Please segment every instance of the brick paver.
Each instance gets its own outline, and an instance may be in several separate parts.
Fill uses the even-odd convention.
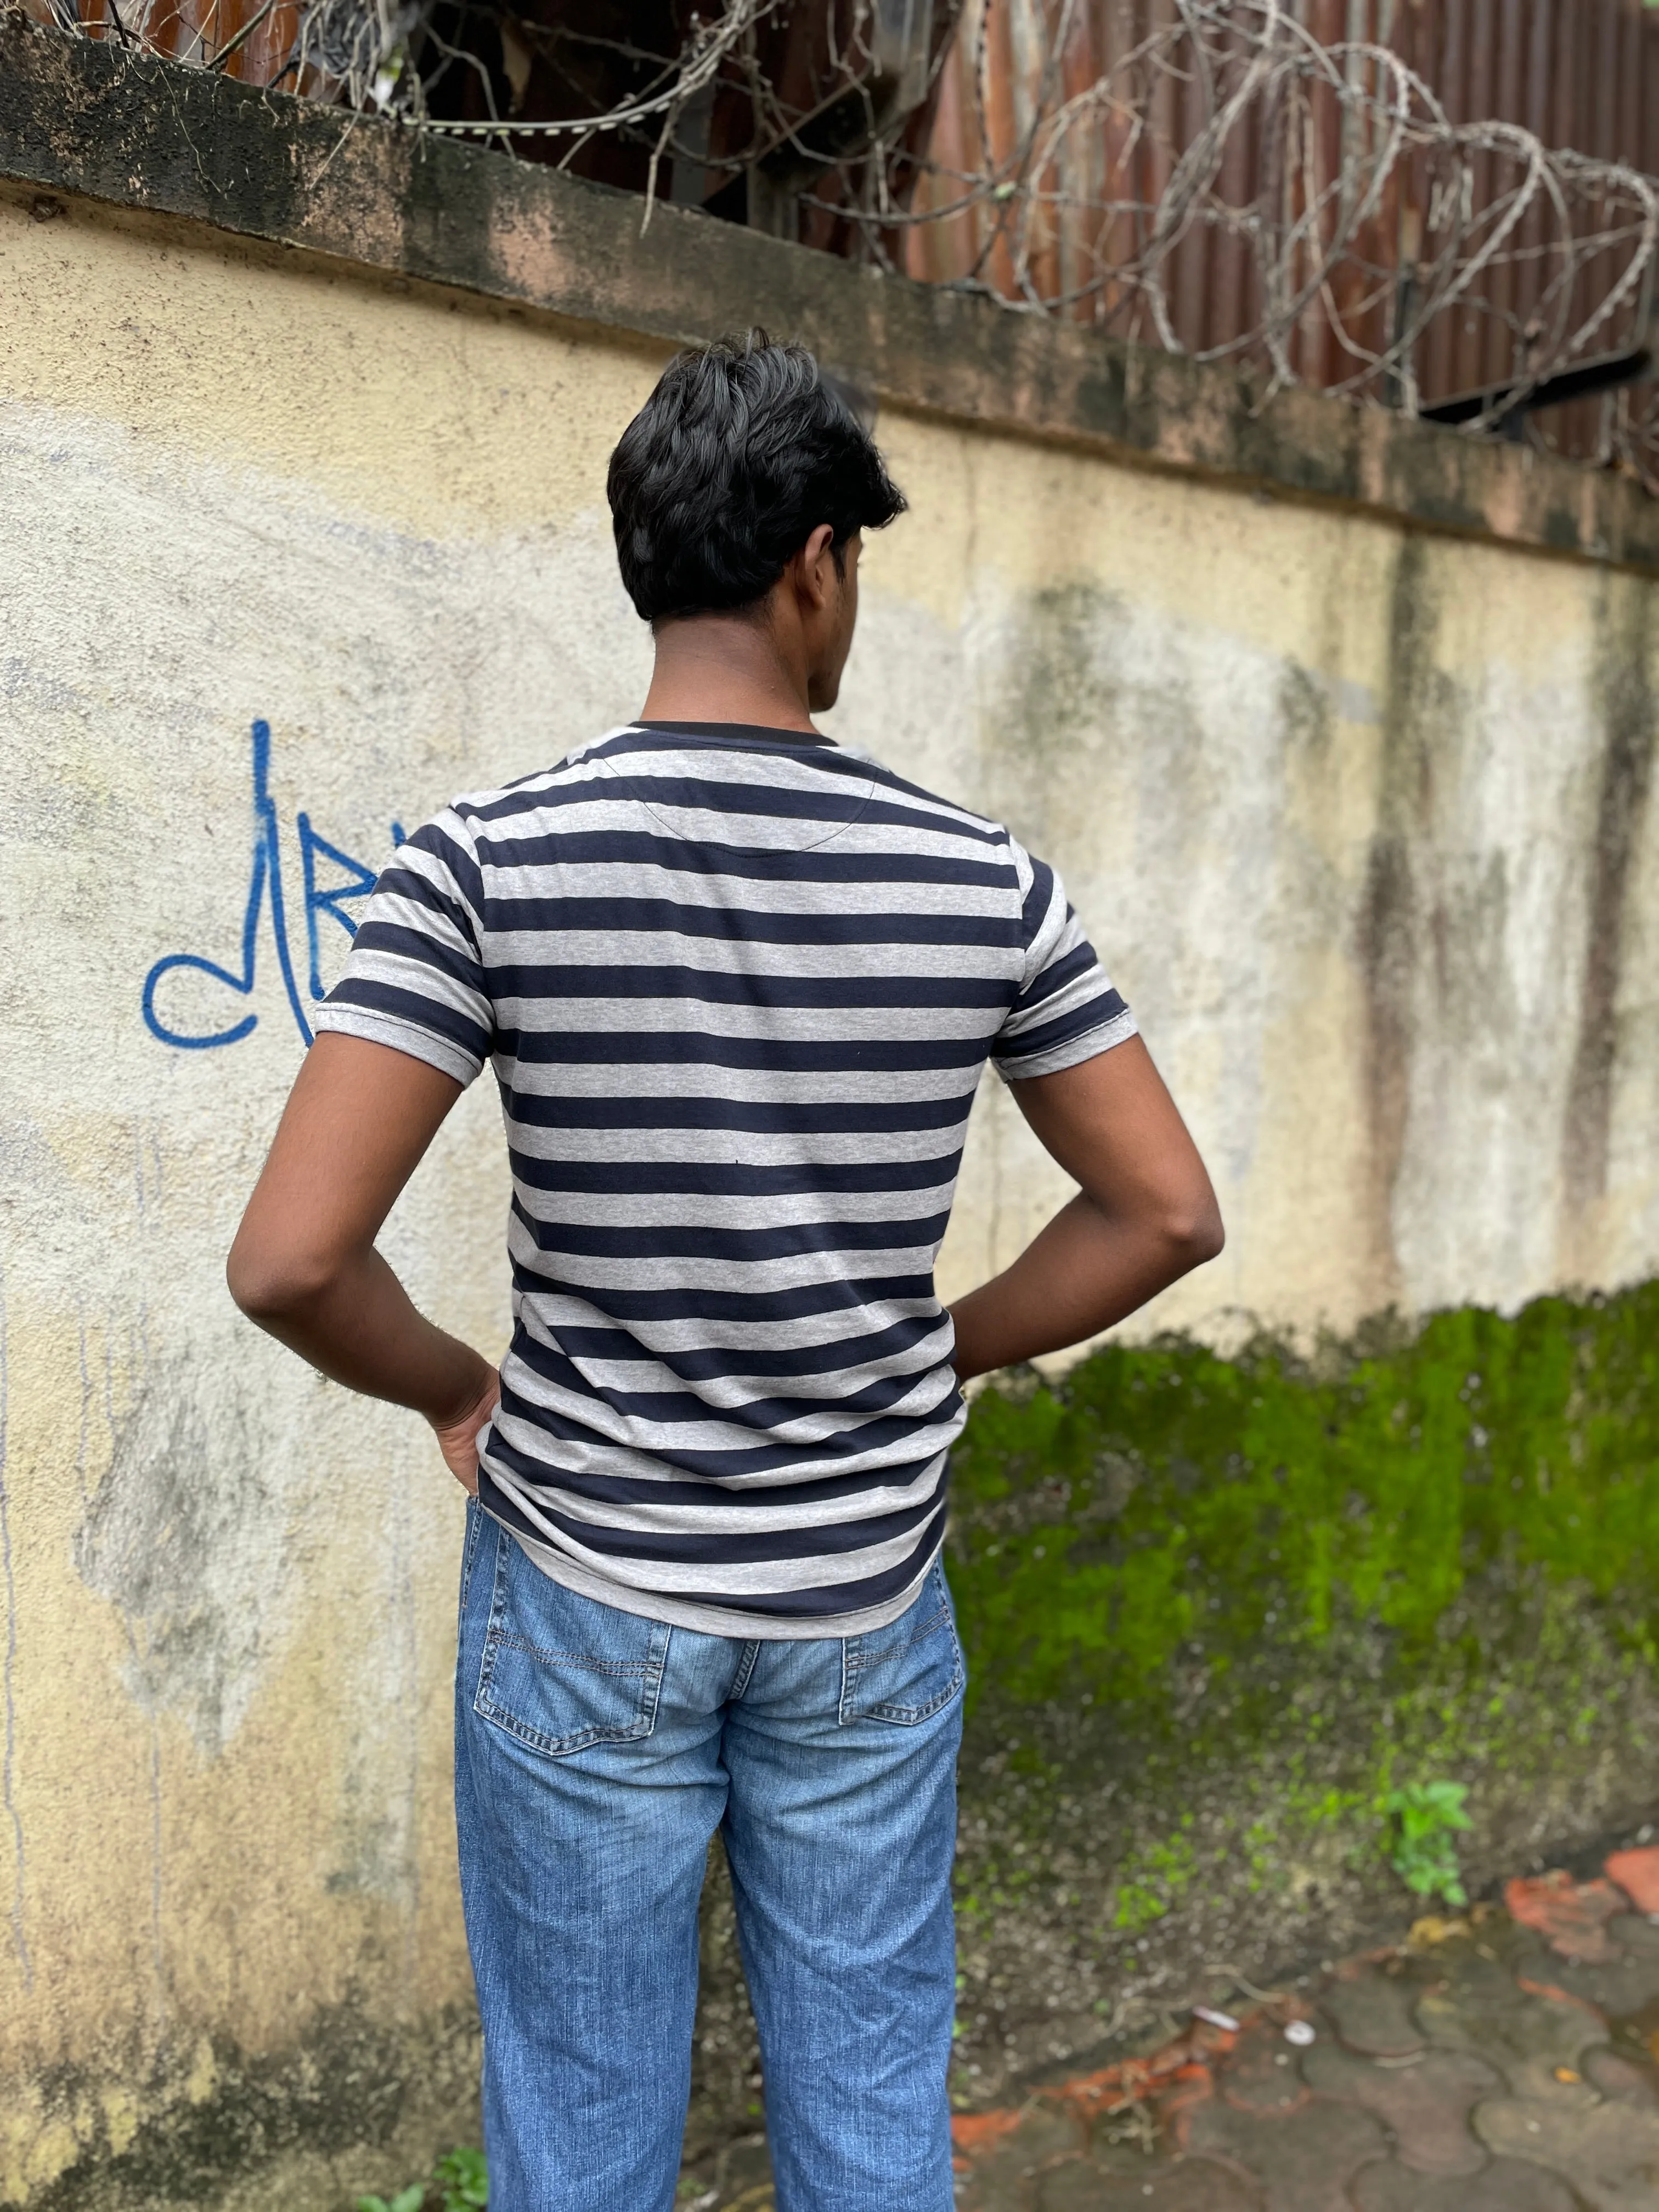
[[[1553,1949],[1564,1957],[1597,1962],[1611,1955],[1611,1942],[1606,1923],[1627,1908],[1629,1901],[1624,1892],[1606,1878],[1576,1884],[1565,1872],[1558,1869],[1536,1879],[1514,1879],[1505,1885],[1504,1905],[1514,1921],[1544,1934]]]
[[[1240,2111],[1279,2118],[1309,2103],[1314,2092],[1294,2062],[1295,2051],[1285,2043],[1281,2025],[1263,2015],[1246,2024],[1216,2081],[1217,2089],[1225,2104]]]
[[[1339,1970],[1322,1996],[1322,2004],[1345,2046],[1369,2056],[1402,2058],[1425,2048],[1425,2037],[1414,2014],[1417,1986],[1401,1974],[1397,1958],[1358,1960]]]
[[[1638,1911],[1643,1914],[1659,1914],[1659,1849],[1649,1848],[1616,1851],[1605,1861],[1605,1874],[1631,1900]]]
[[[956,2117],[958,2212],[1659,2212],[1659,1847],[1615,1854],[1592,1882],[1559,1874],[1506,1885],[1505,1906],[1484,1905],[1455,1919],[1424,1919],[1401,1946],[1340,1965],[1295,1990],[1235,2003],[1236,2029],[1196,2020],[1157,2051],[1034,2089],[1024,2104]],[[722,2212],[775,2212],[770,2193],[751,2173],[717,2197]]]
[[[1375,2118],[1355,2106],[1310,2096],[1289,2120],[1244,2112],[1218,2098],[1194,2113],[1188,2139],[1193,2149],[1223,2155],[1259,2183],[1264,2212],[1352,2212],[1346,2184],[1362,2170],[1387,2153],[1389,2138]]]
[[[1538,2166],[1504,2159],[1493,2159],[1476,2176],[1425,2182],[1423,2177],[1392,2160],[1366,2168],[1357,2177],[1350,2191],[1353,2212],[1579,2212],[1578,2202],[1565,2181]]]
[[[1468,2051],[1424,2051],[1401,2064],[1389,2066],[1330,2043],[1309,2049],[1303,2061],[1303,2075],[1324,2097],[1370,2112],[1388,2132],[1403,2166],[1431,2175],[1465,2175],[1480,2171],[1486,2159],[1469,2124],[1469,2115],[1479,2102],[1503,2091],[1503,2077],[1484,2060]]]
[[[992,2147],[993,2115],[964,2116],[958,2124],[960,2212],[1659,2212],[1659,1849],[1618,1854],[1598,1880],[1582,1883],[1564,1874],[1506,1886],[1508,1910],[1486,1905],[1456,1919],[1421,1921],[1406,1945],[1341,1965],[1293,1994],[1238,2008],[1236,2035],[1199,2025],[1153,2056],[1041,2091]],[[1085,2131],[1079,2145],[1054,2126],[1061,2117]]]
[[[1608,1923],[1608,1933],[1616,1947],[1613,1957],[1595,1964],[1568,1962],[1550,1966],[1546,1978],[1565,1991],[1585,2000],[1607,2016],[1627,2018],[1659,2005],[1659,1926],[1633,1914],[1624,1914]]]
[[[1599,2101],[1589,2089],[1571,2106],[1542,2106],[1514,2100],[1478,2108],[1475,2117],[1476,2131],[1493,2154],[1526,2160],[1565,2178],[1589,2212],[1651,2212],[1659,2203],[1659,2116],[1624,2103]]]
[[[1035,2200],[1035,2212],[1261,2212],[1261,2197],[1243,2177],[1208,2160],[1183,2160],[1177,2166],[1163,2167],[1149,2179],[1106,2172],[1087,2160],[1077,2160],[1042,2175]]]

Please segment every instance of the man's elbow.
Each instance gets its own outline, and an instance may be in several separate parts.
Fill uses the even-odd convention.
[[[1164,1237],[1177,1274],[1185,1273],[1218,1257],[1224,1247],[1225,1233],[1220,1211],[1212,1191],[1207,1191],[1189,1202],[1170,1208],[1163,1223]]]
[[[328,1292],[333,1273],[319,1256],[275,1249],[239,1234],[227,1261],[226,1280],[232,1299],[243,1314],[260,1326],[267,1327],[301,1316]]]

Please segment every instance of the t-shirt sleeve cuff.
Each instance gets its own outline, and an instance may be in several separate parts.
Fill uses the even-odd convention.
[[[483,1064],[450,1040],[414,1024],[388,1014],[357,1006],[329,1003],[318,1008],[312,1018],[313,1030],[349,1036],[391,1048],[439,1069],[465,1086],[471,1085]]]
[[[998,1057],[994,1063],[1000,1078],[1010,1083],[1060,1072],[1103,1054],[1139,1033],[1133,1013],[1125,1008],[1109,1019],[1040,1053],[1024,1057],[1015,1054]]]

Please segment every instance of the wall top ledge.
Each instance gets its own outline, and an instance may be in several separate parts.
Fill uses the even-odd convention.
[[[0,15],[0,177],[41,191],[165,213],[228,232],[659,340],[689,342],[757,322],[800,338],[886,404],[1300,499],[1369,510],[1417,526],[1659,573],[1659,503],[1628,477],[1293,389],[1264,404],[1250,377],[999,307],[985,297],[896,279],[693,212],[659,204],[642,234],[640,200],[487,150],[244,85],[203,70],[136,56],[35,25],[13,6]]]

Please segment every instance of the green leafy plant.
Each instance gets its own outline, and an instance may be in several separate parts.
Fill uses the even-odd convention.
[[[457,2147],[437,2162],[434,2175],[442,2190],[442,2212],[483,2212],[488,2203],[488,2180],[485,2158],[481,2149]]]
[[[355,2200],[354,2212],[423,2212],[430,2185],[440,2189],[441,2212],[484,2212],[488,2203],[488,2183],[485,2157],[480,2149],[458,2146],[436,2161],[430,2183],[412,2184],[389,2200],[375,2195],[361,2196]]]
[[[1390,1790],[1381,1807],[1389,1823],[1388,1854],[1391,1866],[1414,1893],[1425,1898],[1438,1895],[1455,1907],[1468,1903],[1458,1858],[1455,1835],[1473,1826],[1465,1808],[1467,1785],[1445,1781],[1412,1784]]]

